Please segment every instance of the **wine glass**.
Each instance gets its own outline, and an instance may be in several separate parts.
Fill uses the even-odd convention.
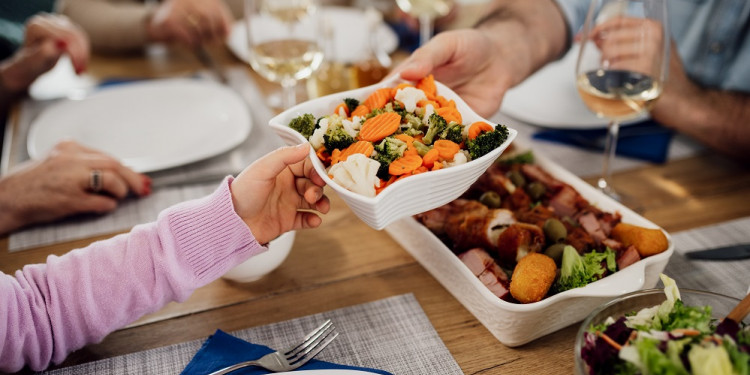
[[[581,45],[576,67],[576,83],[579,94],[588,108],[598,116],[610,120],[605,144],[602,174],[597,183],[599,189],[614,199],[622,200],[609,183],[611,175],[610,166],[615,154],[620,122],[641,116],[649,110],[661,93],[668,69],[669,45],[666,0],[592,0],[582,32]]]
[[[406,13],[418,19],[420,30],[420,46],[424,45],[431,37],[433,33],[435,18],[447,15],[450,11],[453,4],[453,0],[396,0],[398,7]]]
[[[274,103],[273,97],[269,98],[273,107],[279,102],[282,109],[286,109],[296,104],[296,85],[298,80],[308,78],[321,65],[324,55],[319,38],[320,25],[317,19],[317,0],[245,0],[245,22],[249,51],[249,61],[253,69],[267,80],[279,83],[282,87],[282,98]]]

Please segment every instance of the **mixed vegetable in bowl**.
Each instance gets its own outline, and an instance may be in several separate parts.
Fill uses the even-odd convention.
[[[288,125],[308,140],[325,166],[331,179],[347,189],[368,197],[373,197],[398,180],[421,173],[457,166],[482,157],[499,147],[508,139],[509,131],[504,125],[494,125],[481,121],[465,124],[455,102],[441,96],[431,75],[415,83],[401,83],[394,87],[379,88],[365,98],[346,98],[329,114],[316,118],[312,113],[306,113],[291,120]]]
[[[685,304],[674,280],[662,274],[661,278],[664,285],[665,301],[658,305],[627,313],[622,316],[609,317],[602,323],[587,327],[577,347],[577,360],[585,362],[589,374],[678,374],[745,375],[750,374],[750,326],[728,319],[718,320],[712,317],[712,305],[689,306]]]

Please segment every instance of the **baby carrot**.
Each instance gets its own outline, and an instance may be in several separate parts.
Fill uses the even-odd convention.
[[[441,108],[436,108],[434,113],[436,113],[445,119],[447,123],[454,122],[461,124],[462,122],[462,117],[459,111],[455,107],[445,106],[441,106]]]
[[[434,109],[440,108],[441,107],[439,103],[435,101],[427,99],[424,99],[417,102],[417,106],[421,108],[426,108],[427,105],[432,105]]]
[[[357,141],[342,151],[339,157],[339,161],[344,161],[350,156],[358,153],[370,157],[374,150],[374,147],[372,143],[367,141]]]
[[[384,112],[367,120],[362,124],[359,135],[360,140],[375,142],[383,139],[397,131],[401,121],[401,116],[394,112]]]
[[[474,139],[482,133],[494,130],[494,128],[489,124],[480,120],[479,122],[475,122],[471,124],[468,130],[468,138],[472,140]]]
[[[414,142],[414,138],[406,134],[401,134],[394,136],[394,137],[406,143],[408,148],[404,151],[403,155],[419,154],[416,148],[413,143]]]
[[[349,117],[349,112],[348,107],[345,103],[341,103],[335,108],[334,113],[338,115],[342,115],[342,109],[343,111],[343,116],[345,117]]]
[[[433,168],[435,161],[436,163],[439,159],[440,153],[438,152],[440,151],[435,148],[431,148],[423,157],[423,165],[428,168]]]
[[[394,176],[401,175],[409,174],[421,166],[422,166],[422,158],[418,155],[405,155],[393,161],[389,166],[389,173]]]
[[[439,162],[435,162],[431,170],[434,171],[438,170],[443,169],[443,163]]]
[[[358,117],[363,117],[369,113],[370,113],[370,109],[365,105],[361,104],[355,108],[351,113],[351,117],[360,116]]]
[[[346,160],[341,158],[341,154],[342,154],[341,150],[337,149],[335,149],[331,152],[330,159],[330,165],[334,165],[340,161]]]
[[[435,83],[434,78],[432,74],[431,74],[421,79],[417,84],[415,88],[422,90],[428,98],[434,98],[437,93],[437,89]]]
[[[325,147],[320,147],[317,151],[316,149],[316,154],[321,161],[325,164],[326,164],[330,163],[331,159],[331,155],[327,152]]]
[[[440,160],[445,160],[452,161],[455,154],[460,151],[460,145],[456,143],[449,140],[441,140],[434,141],[433,149],[437,149],[439,153]]]
[[[362,104],[363,104],[372,110],[373,109],[378,109],[383,108],[392,97],[391,94],[391,88],[381,88],[372,93]]]

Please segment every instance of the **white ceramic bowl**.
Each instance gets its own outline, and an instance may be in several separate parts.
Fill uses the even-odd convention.
[[[669,234],[665,232],[669,243],[668,249],[661,253],[641,260],[624,269],[581,288],[572,289],[529,304],[507,302],[494,295],[462,262],[451,250],[424,226],[412,218],[405,218],[387,227],[388,233],[410,253],[503,344],[510,346],[518,346],[582,320],[598,306],[621,295],[641,289],[654,287],[673,252],[674,245]],[[608,197],[568,171],[535,152],[536,163],[556,178],[570,185],[592,204],[607,212],[620,212],[623,222],[650,228],[659,228],[655,224]]]
[[[499,147],[480,158],[461,165],[416,175],[397,181],[374,197],[368,197],[349,191],[329,178],[323,163],[319,160],[312,149],[310,155],[316,170],[329,186],[338,193],[357,216],[368,225],[378,230],[401,218],[427,211],[445,204],[457,198],[466,191],[506,148],[517,135],[517,130],[509,128],[509,138]],[[302,135],[288,127],[289,122],[294,118],[306,113],[311,113],[317,117],[332,114],[336,106],[342,102],[344,98],[353,98],[364,101],[369,94],[380,88],[387,87],[395,87],[398,83],[405,82],[396,76],[375,85],[325,96],[300,104],[285,111],[270,120],[269,124],[288,145],[296,145],[307,141]],[[475,113],[459,96],[443,84],[436,82],[438,93],[448,99],[454,100],[465,124],[481,121],[494,124]]]
[[[256,281],[280,266],[289,254],[295,239],[295,231],[289,231],[269,242],[267,251],[252,257],[235,267],[222,276],[223,278],[241,283]]]

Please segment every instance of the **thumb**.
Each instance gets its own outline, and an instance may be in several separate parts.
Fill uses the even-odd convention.
[[[310,146],[308,142],[296,146],[282,147],[268,154],[255,162],[251,168],[256,178],[264,180],[273,179],[287,167],[302,161],[308,156]]]

